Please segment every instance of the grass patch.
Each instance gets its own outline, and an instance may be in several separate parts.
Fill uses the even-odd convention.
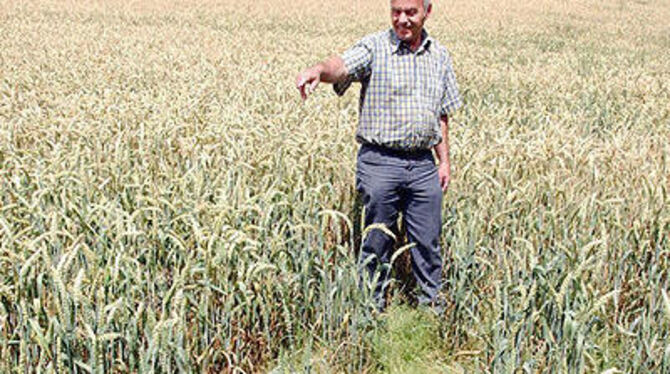
[[[374,359],[379,373],[426,373],[447,372],[448,368],[444,360],[445,356],[443,341],[440,336],[439,322],[435,315],[427,309],[414,309],[405,305],[393,306],[383,318],[383,328],[374,336],[372,344]]]
[[[462,372],[457,364],[449,365],[450,356],[441,333],[443,329],[438,318],[430,310],[423,308],[417,309],[404,304],[390,306],[388,311],[379,317],[376,327],[358,345],[368,353],[368,358],[356,371],[371,373],[457,373]],[[287,373],[302,372],[331,373],[350,372],[353,368],[349,366],[351,362],[338,360],[343,346],[314,346],[308,345],[292,352],[282,352],[276,366],[267,371],[271,373]]]

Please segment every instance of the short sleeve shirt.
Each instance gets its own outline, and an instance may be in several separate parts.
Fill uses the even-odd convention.
[[[365,37],[343,53],[342,58],[348,74],[344,80],[335,84],[334,89],[338,95],[343,95],[352,82],[361,82],[359,105],[359,125],[355,136],[359,143],[368,143],[401,150],[411,151],[431,148],[441,141],[440,117],[451,113],[462,105],[449,52],[423,30],[421,47],[412,52],[408,45],[398,39],[392,28]]]

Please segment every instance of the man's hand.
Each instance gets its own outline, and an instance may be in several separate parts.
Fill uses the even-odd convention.
[[[298,75],[296,79],[296,87],[299,91],[303,100],[315,90],[320,82],[331,83],[335,83],[343,79],[347,75],[347,71],[345,67],[344,62],[340,56],[334,56],[305,70]]]
[[[450,181],[450,167],[449,163],[444,162],[440,162],[439,166],[438,167],[438,174],[440,186],[444,193],[447,189],[449,185]]]
[[[313,92],[321,81],[321,69],[319,65],[316,65],[305,70],[298,75],[296,79],[296,87],[299,91],[303,100],[306,100],[307,96]]]

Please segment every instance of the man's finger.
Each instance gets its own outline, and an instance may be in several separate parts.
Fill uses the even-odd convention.
[[[306,96],[304,88],[306,81],[302,74],[301,74],[297,77],[296,82],[296,87],[300,93],[303,100],[307,97]]]
[[[305,100],[307,98],[307,94],[305,89],[305,85],[301,85],[299,88],[302,99]]]
[[[449,183],[449,179],[445,176],[440,179],[441,188],[444,193],[448,187]]]
[[[319,81],[320,80],[316,79],[312,81],[310,85],[310,92],[313,92],[315,90],[319,83]]]
[[[305,82],[304,78],[300,78],[298,81],[296,86],[299,91],[302,98],[304,101],[307,97],[307,94],[305,90]]]

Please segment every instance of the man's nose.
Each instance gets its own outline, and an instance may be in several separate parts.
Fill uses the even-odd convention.
[[[401,12],[399,19],[400,23],[407,23],[408,19],[408,18],[404,12]]]

